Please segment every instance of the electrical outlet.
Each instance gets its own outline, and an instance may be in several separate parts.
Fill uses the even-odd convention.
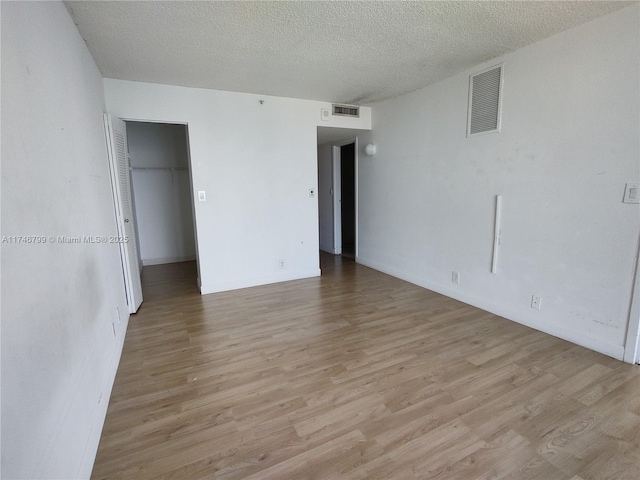
[[[636,183],[625,183],[625,191],[623,201],[623,203],[640,203],[640,184]]]
[[[531,300],[531,308],[539,310],[541,309],[541,297],[534,295],[532,295]]]
[[[279,268],[281,269],[285,269],[285,261],[284,259],[280,259],[279,262]]]
[[[455,271],[452,271],[452,275],[451,280],[453,283],[458,284],[460,283],[460,276],[459,272]]]

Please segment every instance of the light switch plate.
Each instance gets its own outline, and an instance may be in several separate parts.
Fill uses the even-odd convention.
[[[640,184],[636,183],[626,183],[624,196],[623,203],[640,203]]]

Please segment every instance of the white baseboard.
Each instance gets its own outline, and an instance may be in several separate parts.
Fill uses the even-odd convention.
[[[319,249],[324,252],[334,255],[337,253],[333,247],[333,246],[320,245]]]
[[[624,354],[624,346],[595,339],[577,332],[544,322],[537,321],[534,323],[523,317],[519,312],[466,295],[454,290],[443,288],[439,285],[434,284],[390,266],[358,257],[355,262],[373,269],[382,272],[400,279],[481,309],[515,322],[595,351],[622,361]]]
[[[283,273],[266,277],[263,277],[223,283],[202,285],[200,287],[201,295],[245,288],[276,283],[315,277],[320,276],[320,268],[307,271],[301,272]]]
[[[163,264],[176,263],[190,261],[194,261],[196,258],[194,254],[189,256],[173,257],[166,257],[150,259],[143,259],[142,262],[143,266],[149,266]]]

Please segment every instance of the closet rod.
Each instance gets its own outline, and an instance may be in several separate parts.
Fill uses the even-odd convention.
[[[131,170],[142,171],[185,171],[189,169],[186,167],[131,167]]]

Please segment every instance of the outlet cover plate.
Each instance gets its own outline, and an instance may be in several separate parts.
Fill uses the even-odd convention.
[[[540,296],[532,295],[531,302],[531,308],[538,310],[542,309],[541,308],[541,300],[542,300]]]
[[[625,191],[624,196],[623,203],[633,203],[637,204],[640,203],[640,184],[636,183],[625,183]]]

